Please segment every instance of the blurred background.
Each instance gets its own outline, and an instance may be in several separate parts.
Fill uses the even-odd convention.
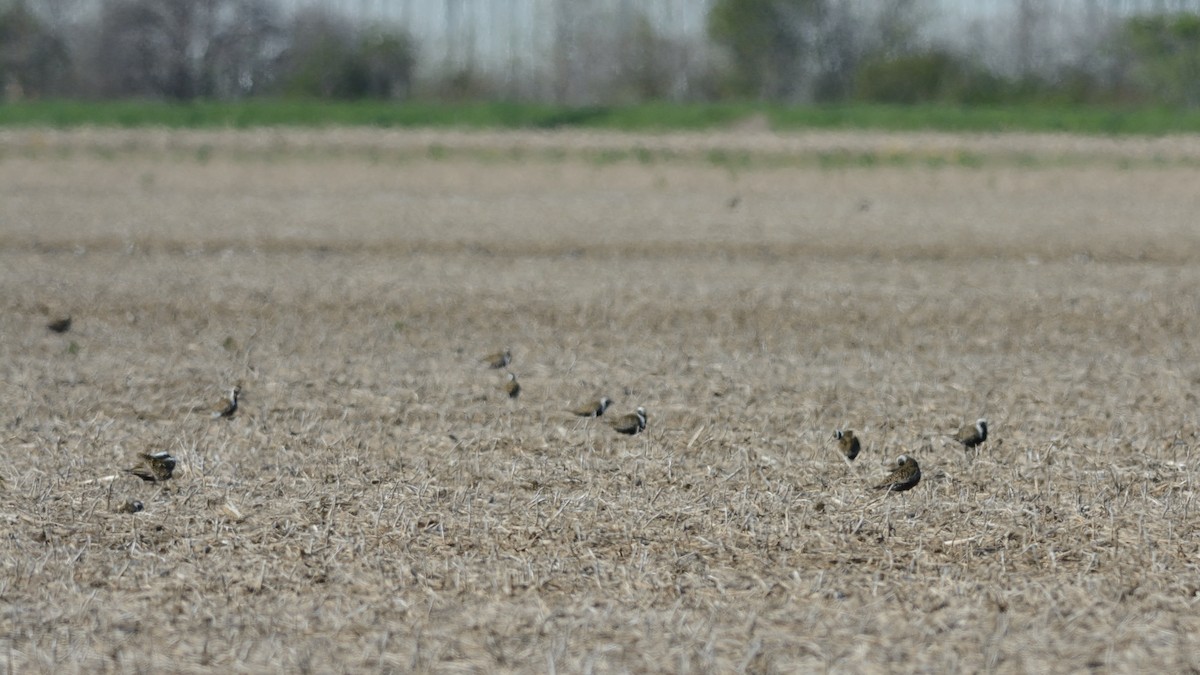
[[[250,97],[462,101],[513,101],[579,105],[738,100],[807,104],[862,102],[982,105],[1035,102],[1195,107],[1200,101],[1200,0],[0,0],[0,81],[3,100],[134,98],[168,100],[238,100]]]

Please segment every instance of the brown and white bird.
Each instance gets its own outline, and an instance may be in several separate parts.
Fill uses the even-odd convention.
[[[517,377],[515,373],[510,372],[508,375],[508,380],[505,385],[504,389],[510,399],[517,399],[521,392],[521,386],[517,380]]]
[[[916,460],[905,455],[901,455],[897,460],[895,469],[879,484],[875,485],[873,489],[891,492],[902,492],[911,489],[917,485],[921,478],[920,468]]]
[[[833,437],[838,441],[840,450],[847,459],[853,461],[859,454],[861,449],[861,445],[853,430],[835,430]]]
[[[953,437],[958,443],[963,445],[964,449],[972,449],[986,442],[988,437],[988,429],[986,419],[980,418],[973,424],[964,425]]]
[[[594,418],[603,415],[606,410],[612,402],[608,397],[602,397],[598,399],[568,410],[571,413],[579,417]]]
[[[241,391],[240,385],[235,385],[231,389],[227,399],[223,404],[219,404],[217,409],[212,414],[212,418],[232,418],[237,412],[239,405],[239,399]]]
[[[115,509],[119,513],[126,513],[131,514],[140,512],[144,510],[144,505],[142,501],[131,498],[128,498],[127,500]]]
[[[484,357],[480,360],[485,363],[492,369],[501,369],[506,367],[511,363],[512,357],[510,349],[506,348],[504,350]]]
[[[647,416],[644,408],[640,406],[636,408],[635,412],[621,416],[612,422],[613,429],[619,433],[629,435],[635,435],[645,430],[647,422]]]
[[[147,482],[158,482],[165,481],[170,479],[176,466],[176,459],[166,451],[154,453],[140,453],[140,462],[125,471]]]
[[[70,331],[72,324],[72,318],[68,315],[67,317],[58,319],[50,322],[46,326],[50,331],[61,334]]]

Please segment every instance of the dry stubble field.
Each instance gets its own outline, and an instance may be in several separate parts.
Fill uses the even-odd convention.
[[[440,672],[1183,671],[1200,669],[1200,513],[1198,475],[1200,141],[824,133],[781,137],[759,132],[657,135],[343,131],[177,132],[0,132],[0,662],[7,672]],[[617,400],[609,416],[647,407],[648,432],[632,438],[566,416],[564,407],[602,393]],[[161,487],[119,474],[140,451],[169,450],[181,460],[175,479]],[[904,451],[919,458],[925,477],[914,491],[885,497],[868,489]],[[524,392],[512,405],[478,357],[509,344]],[[940,435],[986,414],[994,440],[970,455]],[[227,422],[193,412],[239,380],[246,390],[241,414]],[[859,430],[867,448],[853,465],[842,461],[829,437],[838,426]],[[50,334],[46,321],[72,314],[71,333]],[[135,515],[116,511],[130,498],[146,505]]]

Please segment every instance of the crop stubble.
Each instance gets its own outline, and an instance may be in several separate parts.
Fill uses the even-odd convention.
[[[823,167],[801,161],[833,141],[822,135],[780,138],[797,162],[755,162],[767,146],[759,135],[716,139],[750,158],[736,168],[683,152],[694,137],[385,133],[387,143],[417,151],[378,154],[351,132],[143,132],[8,135],[0,166],[0,421],[3,425],[0,661],[13,671],[282,670],[511,671],[1077,670],[1097,667],[1177,671],[1200,666],[1195,495],[1197,358],[1198,173],[1191,156],[1131,167],[1119,159],[1145,155],[1140,141],[1072,140],[1079,161],[1055,162],[1067,149],[1016,137],[1039,162],[988,161],[1005,152],[1004,138],[933,137],[929,144],[984,153],[982,165]],[[630,439],[564,413],[566,406],[603,394],[616,399],[609,416],[647,407],[648,432]],[[177,477],[162,488],[115,474],[140,452],[166,449],[181,459]],[[902,451],[918,456],[925,478],[914,491],[882,498],[866,489]],[[510,345],[524,392],[513,404],[478,357]],[[986,414],[995,440],[970,455],[941,435]],[[241,380],[243,411],[229,422],[190,412]],[[864,437],[864,454],[848,466],[829,436],[847,425]],[[604,159],[576,151],[590,142],[605,148],[671,148],[674,154]],[[852,143],[891,149],[906,136],[861,134]],[[45,321],[70,312],[72,332],[49,334]],[[114,512],[129,497],[146,503],[140,514]]]

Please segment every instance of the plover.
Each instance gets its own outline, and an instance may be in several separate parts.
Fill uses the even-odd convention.
[[[239,398],[241,390],[240,385],[235,385],[231,389],[226,401],[218,405],[218,409],[212,413],[212,418],[232,418],[237,412],[239,405]]]
[[[630,435],[635,435],[641,432],[646,428],[647,420],[645,409],[640,406],[636,408],[635,412],[621,416],[612,422],[613,429],[619,433]]]
[[[487,364],[489,368],[496,369],[501,369],[507,367],[511,362],[512,358],[510,349],[506,348],[504,350],[484,357],[480,360]]]
[[[72,324],[72,318],[68,315],[67,317],[58,319],[50,322],[46,326],[50,331],[61,334],[70,331]]]
[[[165,481],[170,479],[176,466],[176,459],[166,451],[151,453],[141,453],[139,462],[133,467],[125,470],[129,473],[148,482],[156,482]]]
[[[879,484],[875,485],[874,489],[892,492],[903,492],[915,487],[921,479],[921,474],[919,466],[916,460],[905,455],[901,455],[897,460],[895,469]]]
[[[988,431],[986,419],[980,418],[973,424],[964,425],[953,437],[958,443],[963,445],[964,449],[972,449],[986,442],[988,435]]]
[[[568,412],[580,417],[588,417],[593,418],[603,415],[606,410],[612,402],[608,397],[602,397],[601,398],[568,410]]]
[[[833,437],[838,441],[840,451],[847,459],[853,461],[859,454],[861,449],[861,445],[853,430],[835,430]]]

